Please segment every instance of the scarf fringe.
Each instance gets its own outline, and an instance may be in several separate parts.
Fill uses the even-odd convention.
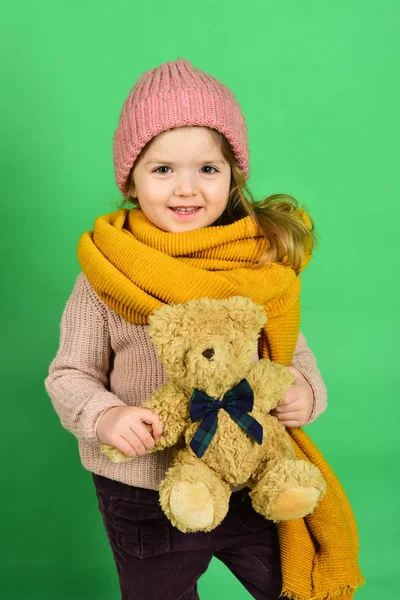
[[[284,598],[288,600],[352,600],[354,593],[360,589],[367,581],[362,577],[353,585],[345,585],[328,591],[321,594],[313,595],[312,597],[308,598],[291,591],[287,589],[283,588],[281,593],[280,598]]]

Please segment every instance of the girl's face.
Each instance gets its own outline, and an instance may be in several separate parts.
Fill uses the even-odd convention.
[[[154,225],[167,232],[182,232],[207,227],[216,221],[223,213],[227,204],[231,178],[231,169],[229,164],[224,158],[217,144],[206,127],[181,127],[166,131],[158,135],[133,170],[134,193],[144,214]]]

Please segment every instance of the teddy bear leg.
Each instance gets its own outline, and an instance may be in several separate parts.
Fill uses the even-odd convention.
[[[326,484],[318,468],[307,461],[299,460],[272,460],[267,465],[266,469],[253,488],[250,494],[254,509],[275,522],[280,521],[301,518],[312,512],[326,491]]]
[[[209,531],[216,527],[226,516],[229,506],[229,500],[231,492],[229,485],[221,480],[215,472],[199,459],[186,450],[182,450],[178,454],[173,465],[168,471],[160,486],[160,503],[163,510],[173,525],[183,532],[196,531]]]

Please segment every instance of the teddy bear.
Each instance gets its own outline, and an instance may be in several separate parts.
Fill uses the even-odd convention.
[[[209,531],[217,526],[226,516],[232,491],[237,486],[250,488],[250,496],[254,510],[275,522],[303,517],[312,512],[325,493],[326,484],[318,468],[309,462],[297,459],[288,433],[276,417],[270,414],[294,382],[295,377],[285,366],[266,359],[258,360],[257,351],[260,331],[268,319],[262,307],[242,295],[223,300],[204,298],[187,301],[182,304],[164,305],[149,316],[149,335],[155,346],[168,378],[143,406],[157,413],[164,427],[162,435],[156,440],[153,451],[174,447],[173,459],[159,490],[161,507],[173,525],[182,531]],[[103,444],[100,450],[115,462],[133,460],[111,446]]]

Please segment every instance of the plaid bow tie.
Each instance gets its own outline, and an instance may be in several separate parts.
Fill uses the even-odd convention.
[[[250,385],[246,379],[242,379],[239,384],[230,390],[224,395],[222,400],[216,400],[212,398],[205,393],[197,389],[194,390],[190,399],[190,417],[193,423],[203,419],[201,424],[190,442],[190,446],[199,459],[201,458],[211,441],[217,429],[217,411],[222,408],[227,411],[233,420],[253,439],[259,444],[262,444],[263,432],[262,425],[247,413],[253,409],[254,403],[254,394]]]

